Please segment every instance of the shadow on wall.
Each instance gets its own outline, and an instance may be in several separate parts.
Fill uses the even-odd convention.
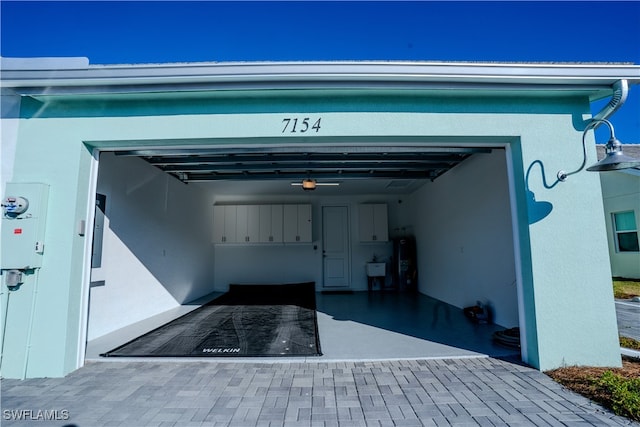
[[[546,181],[545,169],[541,160],[534,160],[527,170],[525,184],[527,201],[528,223],[531,224],[538,222],[547,217],[553,209],[553,205],[549,202],[536,200],[535,194],[530,190],[529,183],[529,175],[532,169],[535,165],[539,165],[541,170],[542,180],[544,188],[551,189],[555,187],[560,181],[557,179],[553,184],[549,185]]]
[[[115,234],[129,250],[129,254],[103,252],[103,265],[113,270],[125,258],[134,256],[153,277],[181,304],[211,292],[212,280],[211,210],[206,196],[195,187],[186,185],[150,166],[140,159],[131,157],[118,157],[110,153],[103,153],[101,157],[97,191],[107,195],[107,215],[109,231]],[[142,272],[131,271],[131,286],[135,286],[137,280],[147,280]]]

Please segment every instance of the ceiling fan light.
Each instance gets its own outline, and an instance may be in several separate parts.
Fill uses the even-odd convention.
[[[339,186],[341,182],[318,182],[313,179],[305,179],[302,181],[290,182],[290,186],[296,186],[301,187],[305,190],[310,191],[315,189],[320,186]]]
[[[303,190],[308,191],[310,191],[315,190],[316,186],[316,181],[312,179],[306,179],[302,181],[302,184]]]

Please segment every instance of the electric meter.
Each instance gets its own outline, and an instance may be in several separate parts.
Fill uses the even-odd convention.
[[[8,196],[2,203],[3,210],[6,217],[15,217],[22,214],[26,212],[29,206],[29,202],[25,197],[15,196]]]

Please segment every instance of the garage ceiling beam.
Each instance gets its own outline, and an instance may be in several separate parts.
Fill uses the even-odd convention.
[[[490,153],[493,149],[486,147],[436,147],[417,144],[391,146],[374,144],[364,145],[345,146],[331,145],[302,146],[216,147],[175,149],[164,149],[160,148],[119,151],[115,155],[138,157],[185,182],[231,180],[299,180],[311,177],[315,179],[435,179],[472,155],[480,153]]]
[[[448,161],[408,162],[399,163],[395,162],[359,162],[353,163],[348,160],[347,161],[326,163],[304,162],[300,162],[292,164],[275,163],[263,164],[248,163],[228,164],[210,164],[164,165],[159,168],[167,172],[186,172],[209,171],[229,172],[236,171],[240,172],[245,171],[285,171],[289,170],[294,171],[310,171],[331,170],[335,171],[347,169],[350,170],[387,170],[392,171],[415,170],[419,171],[423,170],[449,168],[457,164],[465,158],[464,157],[453,159]]]
[[[403,171],[337,171],[329,172],[323,171],[315,172],[310,174],[303,172],[256,173],[202,173],[184,174],[187,176],[173,175],[184,182],[201,182],[221,180],[248,180],[252,181],[271,180],[285,180],[297,181],[311,177],[319,181],[324,180],[371,179],[435,179],[448,169],[441,170]]]
[[[278,164],[307,162],[320,163],[351,162],[349,163],[366,162],[403,163],[408,162],[438,162],[456,160],[466,157],[469,153],[399,153],[363,154],[326,154],[308,153],[304,154],[288,154],[240,155],[234,154],[211,156],[162,156],[144,157],[146,161],[157,166],[182,165],[197,165],[214,164],[218,165],[246,163],[259,164]],[[489,152],[489,149],[482,152]]]

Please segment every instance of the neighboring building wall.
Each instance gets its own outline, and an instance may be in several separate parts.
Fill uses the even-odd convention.
[[[432,183],[428,183],[412,197],[416,235],[422,237],[417,241],[419,262],[420,289],[423,293],[461,308],[474,305],[479,301],[490,306],[494,315],[494,322],[505,327],[513,327],[519,325],[513,237],[507,171],[504,150],[495,150],[490,154],[477,154]]]
[[[615,234],[613,220],[613,213],[633,211],[636,227],[636,235],[640,235],[640,171],[622,171],[620,172],[606,172],[600,174],[604,205],[605,219],[612,273],[614,277],[640,279],[640,252],[634,251],[625,252],[619,251],[615,239]]]

